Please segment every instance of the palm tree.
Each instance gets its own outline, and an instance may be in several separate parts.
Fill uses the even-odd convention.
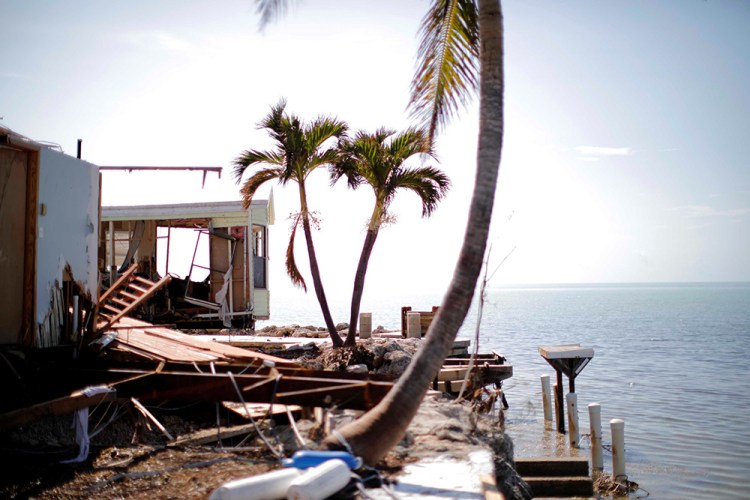
[[[325,146],[329,139],[344,137],[347,127],[344,122],[328,117],[319,117],[309,124],[305,124],[295,115],[285,114],[286,101],[282,99],[259,124],[259,128],[267,130],[276,143],[275,150],[269,151],[247,150],[234,160],[234,174],[238,184],[249,165],[265,165],[248,178],[240,188],[244,207],[248,208],[257,189],[265,182],[276,179],[282,186],[291,181],[296,182],[299,190],[300,212],[294,219],[286,259],[287,271],[294,284],[306,289],[306,285],[294,259],[294,243],[297,227],[301,223],[305,237],[314,289],[329,333],[335,347],[339,347],[344,343],[336,330],[328,305],[321,278],[312,238],[311,223],[312,217],[308,205],[305,183],[306,179],[316,168],[331,164],[337,156],[336,148]]]
[[[469,309],[481,269],[489,231],[502,149],[503,127],[503,30],[500,0],[434,0],[421,26],[420,68],[435,67],[431,77],[418,71],[412,85],[412,110],[417,116],[429,117],[429,130],[433,133],[453,115],[459,102],[466,102],[477,86],[477,68],[479,74],[480,116],[475,183],[464,240],[454,274],[439,311],[432,323],[416,355],[396,385],[380,403],[356,421],[341,428],[336,435],[326,439],[324,445],[333,448],[349,447],[369,464],[375,464],[402,438],[432,380],[438,372]],[[261,11],[266,4],[286,4],[283,0],[256,0]],[[426,85],[418,84],[423,79]]]
[[[404,166],[404,162],[417,155],[424,155],[434,158],[434,153],[423,131],[411,129],[394,136],[395,131],[382,128],[371,134],[360,132],[352,139],[343,139],[339,145],[340,156],[331,169],[332,185],[345,175],[349,186],[355,189],[362,184],[367,184],[372,188],[375,198],[375,205],[369,221],[363,246],[356,272],[352,296],[349,328],[344,347],[354,347],[356,343],[356,329],[367,269],[370,257],[381,227],[387,217],[390,204],[399,190],[410,190],[420,197],[422,204],[422,216],[427,217],[431,215],[449,188],[449,181],[446,175],[436,168],[428,166],[409,168]]]

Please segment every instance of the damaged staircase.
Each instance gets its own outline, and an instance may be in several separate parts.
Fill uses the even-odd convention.
[[[156,282],[135,274],[138,268],[137,264],[134,264],[122,274],[118,280],[101,296],[97,304],[98,318],[96,332],[101,333],[110,327],[121,318],[133,312],[157,291],[168,283],[172,278],[168,275]]]
[[[527,458],[516,458],[515,463],[517,472],[530,487],[535,497],[593,497],[593,482],[589,473],[588,459],[582,458],[575,458],[567,457],[563,458],[549,457],[531,457]]]

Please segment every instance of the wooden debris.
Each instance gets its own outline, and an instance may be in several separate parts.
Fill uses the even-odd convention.
[[[135,398],[131,398],[131,401],[135,407],[140,413],[154,424],[170,441],[175,440],[172,436],[162,424]]]
[[[256,432],[254,424],[242,424],[228,427],[204,429],[182,437],[168,444],[171,447],[184,447],[199,446],[217,442],[234,437],[247,435]]]

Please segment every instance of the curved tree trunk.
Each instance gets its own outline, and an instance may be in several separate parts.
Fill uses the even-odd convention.
[[[373,229],[368,229],[356,272],[352,296],[349,330],[344,345],[346,347],[354,347],[356,344],[356,331],[361,302],[368,265],[371,254],[379,232],[379,228]]]
[[[369,260],[377,238],[382,221],[385,209],[384,204],[381,200],[376,199],[376,203],[370,220],[355,276],[350,313],[350,319],[349,328],[344,345],[346,347],[356,347],[356,331],[365,281]]]
[[[304,185],[300,182],[299,187],[303,229],[307,247],[310,267],[315,293],[323,314],[325,323],[333,343],[333,347],[340,347],[344,344],[337,332],[329,309],[322,282],[313,242],[309,218],[309,212],[306,197],[306,191]]]
[[[431,382],[437,374],[470,307],[478,277],[481,271],[490,225],[502,147],[503,119],[502,17],[499,0],[479,0],[479,16],[481,47],[480,65],[480,121],[475,184],[463,245],[451,283],[438,313],[411,364],[395,386],[379,404],[356,421],[340,429],[339,434],[366,463],[375,464],[401,439],[416,412]],[[323,445],[334,449],[343,447],[336,436],[328,436]]]

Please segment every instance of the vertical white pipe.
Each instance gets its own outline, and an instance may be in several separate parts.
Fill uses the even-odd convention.
[[[615,481],[626,476],[625,461],[624,436],[624,430],[625,424],[623,420],[619,419],[612,419],[610,422],[612,438],[612,457],[613,469],[612,478]]]
[[[566,397],[567,403],[569,434],[569,439],[571,447],[578,447],[580,439],[577,398],[577,394],[573,393],[568,393]]]
[[[551,390],[550,378],[549,375],[541,375],[542,392],[543,402],[544,416],[544,420],[551,422],[553,418],[552,413]]]
[[[372,329],[372,313],[366,312],[368,313],[360,313],[359,324],[360,329],[359,335],[360,339],[367,339],[371,337]]]
[[[407,312],[407,338],[421,338],[421,316],[419,312]]]
[[[588,406],[590,426],[591,452],[592,468],[594,473],[600,473],[603,469],[602,442],[601,415],[601,408],[599,403],[590,403]]]

